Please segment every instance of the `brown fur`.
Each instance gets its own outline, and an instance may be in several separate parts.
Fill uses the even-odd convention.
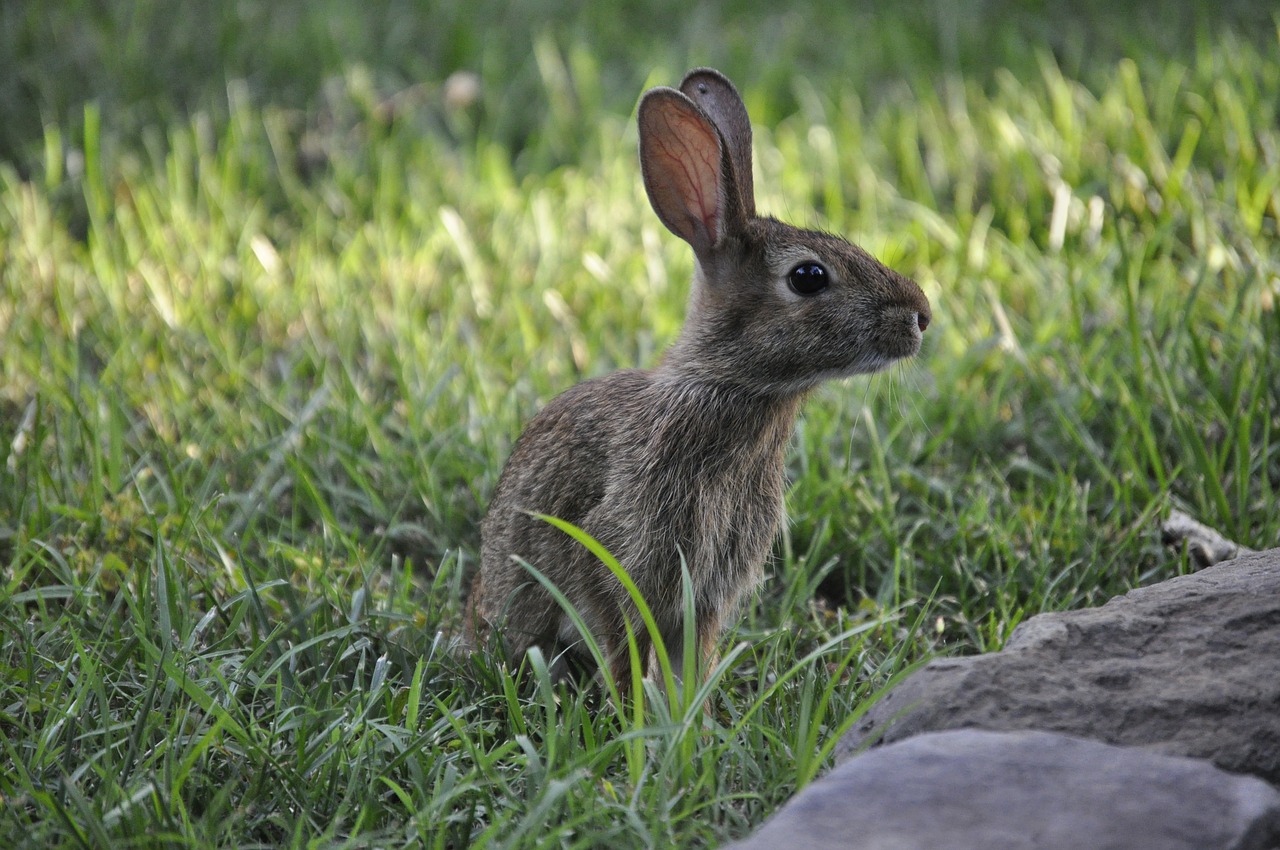
[[[685,328],[662,362],[653,370],[625,370],[577,385],[556,398],[529,423],[507,463],[482,526],[482,571],[472,591],[467,620],[473,644],[495,626],[513,659],[534,645],[550,650],[573,644],[573,629],[562,609],[517,559],[533,564],[569,598],[601,644],[621,688],[631,681],[624,617],[636,632],[642,659],[648,659],[649,639],[623,586],[583,545],[529,513],[550,514],[579,526],[606,546],[626,568],[653,611],[662,639],[678,659],[683,637],[682,558],[693,585],[699,656],[706,662],[725,623],[758,582],[783,512],[784,453],[804,396],[824,379],[877,370],[917,351],[931,313],[920,288],[841,238],[756,217],[750,179],[750,126],[737,91],[719,73],[700,68],[687,75],[680,92],[662,87],[648,92],[640,105],[641,161],[647,192],[660,219],[695,249],[697,269]],[[829,289],[804,297],[787,288],[787,275],[799,262],[819,262],[829,271]]]

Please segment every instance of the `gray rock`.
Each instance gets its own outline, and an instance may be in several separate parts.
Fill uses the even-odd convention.
[[[1226,770],[1254,774],[1280,785],[1280,549],[1246,555],[1199,572],[1129,592],[1098,608],[1035,616],[1017,628],[1003,651],[980,656],[935,660],[904,680],[877,703],[837,747],[838,761],[876,742],[887,743],[928,731],[963,728],[998,730],[1040,729],[1083,736],[1115,744],[1138,745],[1157,752],[1206,758]]]
[[[855,756],[801,792],[749,839],[730,846],[739,850],[931,850],[978,850],[1032,848],[1036,850],[1219,850],[1266,850],[1280,846],[1280,793],[1256,778],[1231,775],[1204,762],[1043,732],[1000,733],[965,730],[922,735]]]

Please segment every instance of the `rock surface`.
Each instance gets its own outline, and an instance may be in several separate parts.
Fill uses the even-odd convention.
[[[837,760],[846,759],[863,748],[941,729],[1050,730],[1169,754],[1206,758],[1225,770],[1254,774],[1280,786],[1280,548],[1243,556],[1190,575],[1135,590],[1097,608],[1035,616],[1017,628],[1003,651],[986,655],[933,661],[902,682],[879,701],[837,747]]]
[[[965,730],[922,735],[855,756],[801,792],[750,838],[730,846],[739,850],[893,850],[1023,848],[1042,850],[1133,850],[1138,847],[1165,850],[1266,850],[1280,846],[1280,793],[1256,778],[1230,775],[1201,760],[1173,757],[1050,733]]]

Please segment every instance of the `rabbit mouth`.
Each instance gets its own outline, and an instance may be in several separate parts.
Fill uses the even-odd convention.
[[[919,351],[921,340],[917,337],[899,350],[893,351],[870,351],[861,353],[850,365],[843,369],[833,369],[828,377],[836,378],[849,377],[860,374],[870,374],[883,371],[899,361],[912,357]]]
[[[911,324],[903,333],[896,333],[868,341],[870,343],[856,351],[846,363],[824,370],[817,380],[845,378],[861,374],[870,374],[883,371],[898,362],[913,357],[918,354],[922,346],[923,334],[916,325],[916,314],[912,313],[910,318]]]
[[[884,331],[872,338],[873,345],[860,353],[855,362],[866,367],[856,370],[865,373],[880,371],[897,361],[917,355],[921,349],[925,330],[932,319],[927,304],[921,310],[915,305],[895,305],[884,309],[881,320]]]
[[[884,371],[896,363],[914,356],[920,348],[920,339],[919,337],[893,351],[860,351],[850,362],[809,371],[791,378],[773,382],[765,387],[765,392],[784,394],[807,393],[828,380],[837,380]]]

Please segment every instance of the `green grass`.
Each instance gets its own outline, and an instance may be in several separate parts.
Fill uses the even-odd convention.
[[[1134,20],[1100,2],[1058,12],[1033,2],[822,4],[791,14],[757,2],[686,8],[657,0],[620,12],[600,4],[438,4],[211,3],[177,17],[165,4],[5,4],[0,18],[0,565],[0,846],[620,847],[717,846],[745,834],[825,767],[830,745],[893,678],[935,654],[994,650],[1026,616],[1085,605],[1190,569],[1185,557],[1159,547],[1153,524],[1173,504],[1254,548],[1280,543],[1280,38],[1268,4],[1186,4]],[[757,121],[757,188],[763,210],[847,234],[923,285],[936,310],[922,358],[887,375],[829,386],[809,403],[790,456],[789,522],[758,600],[724,641],[709,710],[654,689],[620,709],[596,692],[551,685],[539,658],[522,686],[496,656],[457,657],[448,645],[477,556],[479,520],[519,427],[554,393],[585,377],[654,360],[680,329],[692,258],[646,207],[630,113],[641,91],[705,62],[737,80]],[[477,102],[449,105],[443,81],[459,68],[481,75]]]

